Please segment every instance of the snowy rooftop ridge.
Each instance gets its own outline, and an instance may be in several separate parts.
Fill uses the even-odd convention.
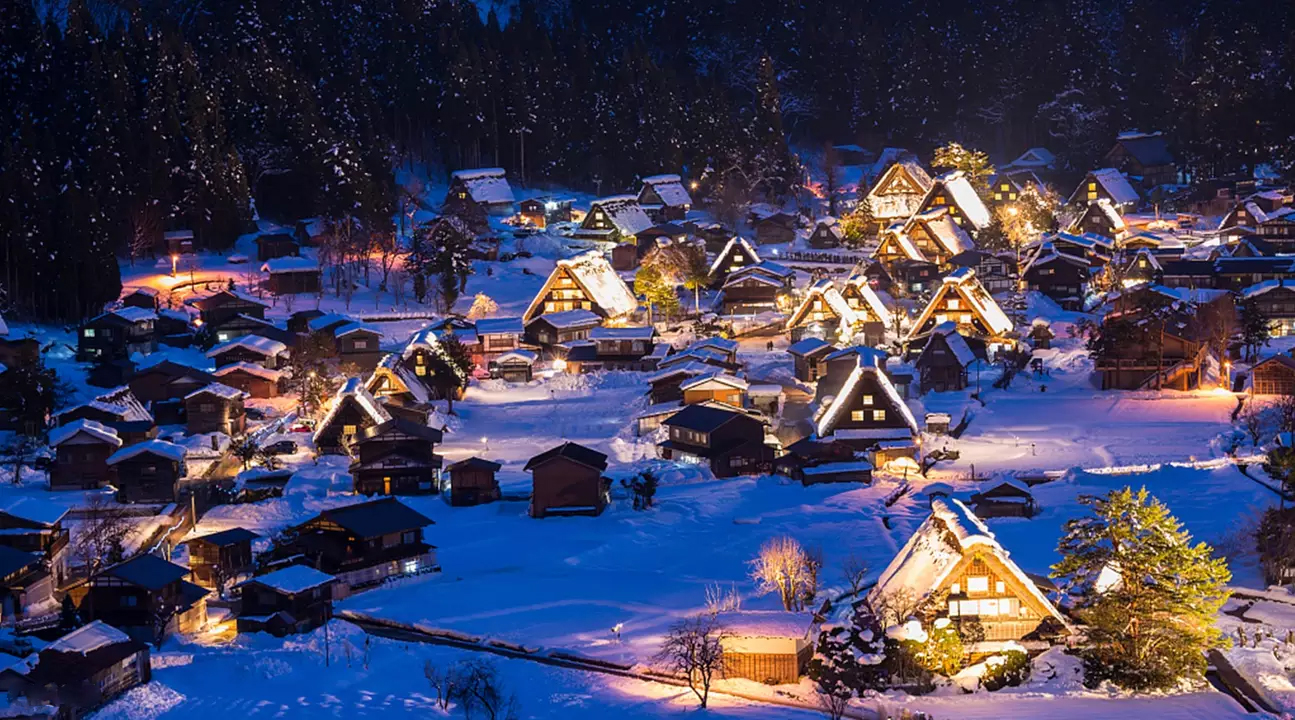
[[[185,447],[163,440],[151,439],[122,449],[110,456],[106,461],[108,465],[115,465],[121,462],[146,453],[157,455],[176,462],[184,462],[187,452]]]
[[[206,353],[206,357],[212,358],[236,348],[240,348],[252,351],[265,356],[276,356],[287,351],[288,347],[284,343],[257,335],[244,335],[213,347]]]
[[[642,180],[644,184],[652,189],[667,207],[687,207],[691,205],[692,199],[682,182],[682,178],[676,174],[662,174],[645,177]]]
[[[752,259],[752,263],[758,263],[760,260],[759,254],[751,244],[745,239],[735,234],[725,245],[717,255],[715,260],[712,264],[709,271],[711,275],[715,275],[720,269],[720,264],[729,257],[730,252],[736,245],[748,255]]]
[[[49,644],[45,649],[65,653],[76,653],[85,655],[102,648],[121,643],[131,642],[130,637],[120,630],[99,620],[95,620],[63,636]]]
[[[933,196],[941,186],[946,189],[965,218],[978,230],[988,227],[992,221],[990,212],[972,185],[966,172],[961,170],[954,170],[937,177],[928,192],[928,198]]]
[[[522,318],[533,319],[541,304],[562,271],[569,273],[579,287],[610,317],[619,317],[634,312],[639,302],[602,253],[595,249],[572,258],[560,260],[544,285],[532,301]]]
[[[84,433],[95,439],[111,444],[115,447],[120,447],[122,442],[116,430],[93,420],[79,419],[50,431],[49,436],[49,446],[57,447],[79,434]]]
[[[860,353],[856,365],[824,413],[819,419],[815,427],[817,435],[821,438],[833,433],[837,420],[848,404],[855,387],[867,376],[872,376],[891,402],[900,412],[902,417],[913,435],[919,434],[920,430],[916,420],[911,411],[885,373],[879,366],[875,355]]]
[[[502,204],[515,202],[515,195],[506,178],[506,171],[502,168],[495,168],[462,169],[451,174],[452,179],[463,183],[474,202],[489,204]]]
[[[1138,202],[1139,197],[1137,193],[1127,179],[1117,168],[1101,168],[1091,172],[1094,181],[1100,184],[1114,202],[1121,205]]]
[[[255,577],[241,584],[258,584],[286,594],[298,594],[321,586],[336,580],[333,576],[311,567],[303,565],[293,565],[267,574]]]
[[[369,417],[372,423],[376,425],[392,419],[390,413],[374,397],[365,386],[359,377],[350,377],[333,398],[325,417],[317,424],[314,438],[317,443],[320,435],[332,422],[339,411],[344,405],[347,398],[353,398],[359,406]]]
[[[639,203],[638,197],[633,195],[619,195],[596,199],[592,201],[589,213],[593,215],[598,209],[605,213],[610,221],[623,236],[632,236],[650,228],[655,225]]]

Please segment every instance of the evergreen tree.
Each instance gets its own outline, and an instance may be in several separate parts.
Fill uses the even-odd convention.
[[[1248,360],[1253,359],[1259,348],[1268,345],[1271,337],[1271,322],[1262,309],[1257,296],[1241,296],[1236,302],[1238,312],[1239,324],[1238,333],[1241,344],[1246,350],[1246,356]]]
[[[1057,549],[1063,560],[1053,566],[1053,575],[1072,599],[1075,615],[1088,627],[1087,644],[1081,651],[1088,685],[1106,680],[1135,691],[1170,688],[1183,678],[1200,681],[1206,668],[1205,651],[1227,644],[1214,622],[1216,615],[1229,595],[1226,586],[1231,576],[1223,559],[1213,557],[1213,549],[1203,543],[1196,543],[1164,506],[1144,489],[1135,491],[1128,487],[1100,496],[1081,496],[1080,502],[1091,509],[1092,515],[1069,520]],[[1118,573],[1118,582],[1098,586],[1098,579],[1104,571]]]

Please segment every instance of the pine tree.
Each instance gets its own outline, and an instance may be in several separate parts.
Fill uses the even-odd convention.
[[[986,153],[978,150],[967,148],[957,142],[951,142],[935,150],[932,162],[933,168],[962,171],[982,198],[988,197],[989,180],[996,172]]]
[[[1100,496],[1082,496],[1080,500],[1093,514],[1068,521],[1057,549],[1063,560],[1053,566],[1052,576],[1061,580],[1061,588],[1071,596],[1075,615],[1088,627],[1087,644],[1081,651],[1089,685],[1106,680],[1135,691],[1170,688],[1183,678],[1200,681],[1206,669],[1205,651],[1227,644],[1214,622],[1216,615],[1229,595],[1226,586],[1231,576],[1224,559],[1213,557],[1212,547],[1196,542],[1162,503],[1149,495],[1145,488],[1135,491],[1128,487]],[[1119,581],[1099,588],[1097,579],[1105,571],[1118,573]]]
[[[1271,322],[1263,311],[1257,296],[1241,296],[1236,302],[1238,312],[1239,324],[1238,332],[1241,344],[1246,350],[1246,356],[1248,360],[1253,359],[1259,348],[1269,345],[1271,335]]]

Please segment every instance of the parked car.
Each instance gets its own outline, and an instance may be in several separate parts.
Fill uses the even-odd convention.
[[[298,446],[296,442],[291,440],[281,440],[262,447],[265,452],[275,455],[288,455],[295,454],[298,450]]]

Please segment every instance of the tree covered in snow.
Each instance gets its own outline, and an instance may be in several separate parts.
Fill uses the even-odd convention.
[[[961,143],[951,142],[935,149],[931,163],[932,167],[937,169],[963,172],[980,195],[984,197],[988,195],[989,179],[996,171],[985,152],[965,147]]]
[[[884,654],[885,637],[880,623],[864,605],[853,611],[848,625],[836,624],[825,624],[821,627],[814,654],[808,665],[807,674],[814,683],[819,694],[829,701],[861,696],[869,690],[883,690],[890,681]],[[837,702],[823,702],[830,708],[839,707]]]
[[[1092,514],[1069,520],[1057,549],[1063,559],[1054,566],[1052,575],[1072,600],[1074,614],[1087,628],[1087,639],[1080,652],[1084,661],[1086,682],[1092,686],[1105,680],[1132,690],[1168,689],[1183,679],[1201,681],[1206,668],[1205,651],[1227,644],[1214,620],[1228,596],[1227,584],[1231,578],[1225,559],[1214,557],[1213,549],[1205,543],[1195,543],[1169,509],[1145,490],[1126,487],[1101,496],[1081,496],[1080,501]]]

